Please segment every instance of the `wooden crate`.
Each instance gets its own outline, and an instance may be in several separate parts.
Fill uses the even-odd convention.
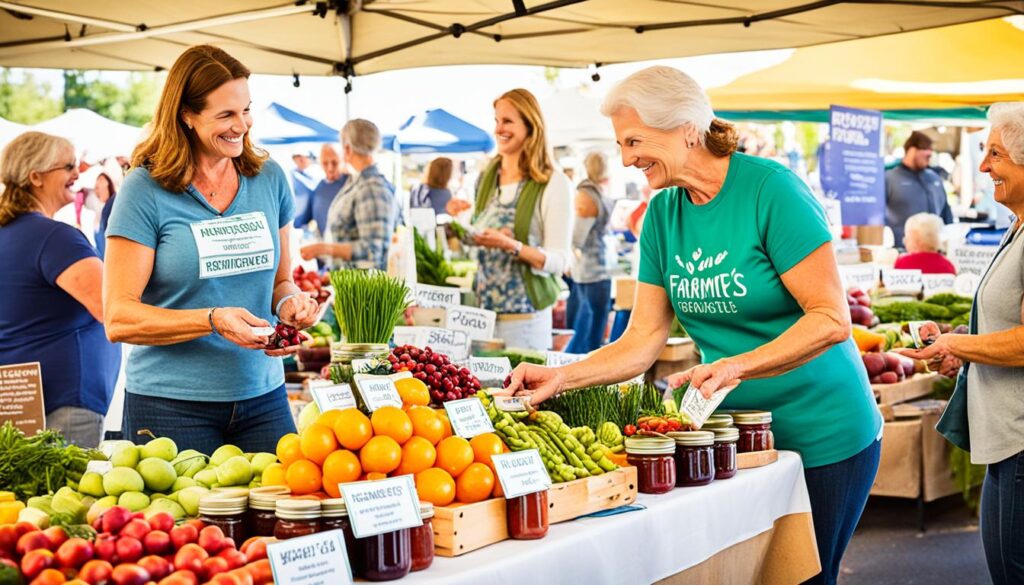
[[[931,394],[935,381],[939,378],[939,374],[933,373],[917,374],[903,381],[892,384],[871,384],[872,389],[878,403],[884,405],[893,405],[917,399]]]
[[[446,507],[436,507],[433,522],[435,553],[440,556],[454,557],[507,539],[505,501],[502,497],[471,504],[457,504]],[[637,497],[636,467],[628,466],[606,474],[553,485],[548,494],[548,524],[553,524],[574,519],[580,516],[632,503]]]
[[[632,310],[634,302],[636,279],[628,277],[617,277],[613,279],[613,288],[614,310],[618,311],[623,310]]]

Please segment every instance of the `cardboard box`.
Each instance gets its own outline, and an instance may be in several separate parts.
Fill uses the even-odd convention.
[[[629,277],[617,277],[613,279],[613,298],[614,300],[613,309],[617,311],[622,310],[631,310],[633,307],[636,284],[636,279]]]
[[[870,493],[874,495],[917,499],[921,497],[926,503],[959,492],[953,481],[949,463],[950,445],[934,428],[942,412],[942,407],[919,408],[919,418],[885,422],[879,469]],[[908,409],[901,408],[901,414],[906,414]]]

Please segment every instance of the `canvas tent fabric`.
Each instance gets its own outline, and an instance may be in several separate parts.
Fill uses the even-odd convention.
[[[253,127],[254,140],[264,145],[270,146],[309,143],[338,142],[340,131],[310,117],[299,113],[275,102],[270,104],[259,116]]]
[[[111,120],[90,110],[75,108],[67,111],[60,115],[27,128],[33,130],[64,137],[72,142],[79,157],[88,162],[96,162],[114,156],[129,156],[136,145],[142,138],[143,128],[132,126]]]
[[[186,46],[205,43],[221,45],[257,73],[315,75],[352,75],[415,67],[460,64],[521,64],[575,67],[694,55],[816,45],[1024,13],[1024,0],[879,1],[875,2],[788,0],[727,0],[715,3],[669,2],[658,0],[330,0],[322,2],[271,0],[175,0],[94,0],[74,3],[63,0],[0,0],[0,62],[1,66],[88,69],[149,70],[169,67]]]
[[[892,119],[944,118],[954,120],[984,120],[985,106],[995,102],[1024,100],[1024,69],[1020,57],[1024,52],[1024,15],[901,34],[798,49],[782,63],[741,77],[724,86],[709,90],[712,106],[724,117],[736,119],[797,119],[827,122],[829,106],[834,104],[863,109],[882,110]]]
[[[455,153],[488,152],[494,147],[494,140],[487,132],[457,117],[442,109],[433,109],[411,117],[400,127],[397,137],[399,149],[402,154],[421,153]]]
[[[31,127],[1,118],[0,119],[0,148],[2,148],[9,142],[22,133],[29,130]]]

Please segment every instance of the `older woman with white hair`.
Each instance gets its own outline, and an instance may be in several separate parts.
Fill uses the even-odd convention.
[[[662,191],[651,200],[641,237],[641,262],[632,319],[623,337],[578,363],[558,368],[519,365],[506,392],[530,394],[536,402],[568,389],[623,380],[646,371],[662,350],[676,316],[701,348],[704,363],[669,378],[670,387],[691,383],[707,397],[718,391],[728,392],[722,407],[771,411],[776,448],[794,450],[802,455],[823,572],[811,582],[835,583],[843,554],[862,512],[878,466],[882,423],[858,351],[850,337],[851,323],[824,213],[805,184],[783,165],[736,152],[737,135],[731,125],[715,117],[707,96],[692,78],[671,67],[655,66],[633,74],[610,92],[601,110],[611,118],[625,165],[642,169],[652,189]]]
[[[912,215],[905,223],[903,244],[907,252],[896,260],[894,268],[899,269],[914,269],[919,270],[924,274],[956,274],[956,267],[939,251],[941,247],[941,231],[944,224],[942,218],[934,214],[924,212]]]
[[[979,285],[974,301],[968,334],[944,334],[925,349],[904,351],[906,355],[940,364],[939,369],[946,374],[955,373],[962,363],[954,393],[937,428],[954,444],[970,452],[972,463],[988,465],[981,501],[981,533],[990,573],[994,584],[1024,583],[1024,237],[1022,227],[1024,215],[1024,102],[993,104],[988,115],[992,126],[980,170],[989,174],[995,186],[994,199],[1009,208],[1017,219],[1007,232]]]

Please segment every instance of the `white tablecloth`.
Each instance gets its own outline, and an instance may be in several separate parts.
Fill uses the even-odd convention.
[[[538,585],[546,583],[631,584],[652,583],[695,566],[723,550],[771,529],[778,518],[790,514],[811,512],[800,456],[791,452],[780,452],[778,462],[765,467],[740,471],[735,477],[698,488],[678,488],[667,494],[654,496],[641,494],[637,501],[648,509],[606,517],[590,517],[553,525],[544,539],[535,541],[506,541],[454,558],[437,557],[429,569],[408,575],[402,582],[454,585]]]

